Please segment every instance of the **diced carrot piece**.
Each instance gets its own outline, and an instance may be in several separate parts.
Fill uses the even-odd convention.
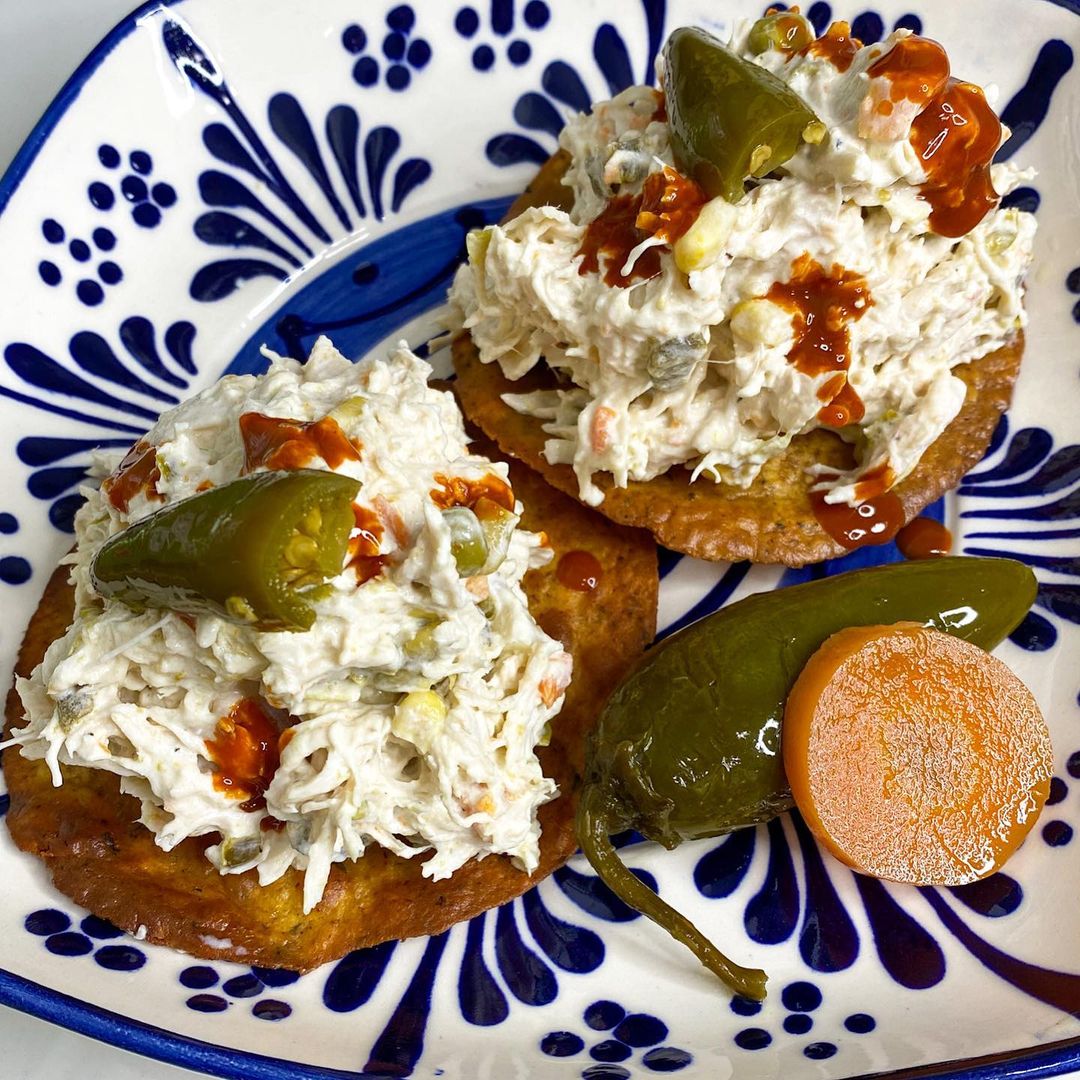
[[[605,406],[598,406],[594,411],[591,421],[590,432],[590,439],[593,450],[597,453],[602,453],[607,450],[611,442],[611,427],[616,417],[615,411]]]
[[[914,623],[850,628],[831,636],[805,666],[787,700],[783,731],[783,760],[797,805],[812,832],[832,854],[855,870],[889,880],[925,885],[960,885],[986,876],[1000,868],[1032,828],[1048,796],[1054,761],[1049,732],[1032,693],[1002,662],[968,642]]]

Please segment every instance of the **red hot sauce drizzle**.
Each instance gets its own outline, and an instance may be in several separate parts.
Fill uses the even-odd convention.
[[[369,508],[354,504],[353,511],[358,534],[350,539],[348,549],[349,559],[347,566],[354,570],[360,585],[379,575],[390,560],[389,556],[381,554],[381,544],[384,530],[382,522],[376,513]]]
[[[827,504],[824,492],[811,492],[811,500],[815,516],[822,529],[847,550],[886,543],[895,537],[904,523],[905,517],[903,506],[898,496],[890,490],[896,478],[892,470],[886,463],[868,472],[856,486],[857,505],[853,506],[843,503]]]
[[[110,502],[121,514],[128,511],[131,500],[141,493],[149,499],[160,501],[163,497],[156,491],[156,484],[160,477],[160,472],[156,461],[157,447],[141,439],[126,454],[114,472],[102,482],[102,488]]]
[[[852,37],[849,24],[843,21],[838,21],[831,24],[825,34],[813,41],[802,51],[806,54],[822,57],[830,62],[842,73],[849,69],[858,50],[863,46],[859,39]]]
[[[434,479],[439,486],[430,492],[430,496],[438,508],[445,510],[457,506],[473,509],[480,500],[486,498],[506,510],[513,512],[515,505],[515,497],[510,485],[497,476],[490,473],[478,480],[470,480],[460,477],[448,477],[443,474],[435,474]]]
[[[941,523],[931,518],[917,517],[899,531],[896,540],[898,548],[904,557],[911,560],[933,558],[947,556],[952,549],[952,537],[950,531]]]
[[[316,457],[322,458],[330,469],[336,469],[345,461],[360,461],[360,448],[349,439],[335,420],[328,416],[313,422],[305,422],[293,419],[271,417],[252,412],[241,415],[239,423],[245,450],[245,474],[261,467],[274,470],[293,470],[305,467]]]
[[[602,565],[592,553],[582,550],[573,550],[562,555],[557,565],[556,574],[557,579],[564,587],[581,592],[592,592],[597,588],[603,573]]]
[[[931,205],[930,225],[939,236],[960,237],[975,227],[1000,200],[990,180],[990,165],[1001,141],[1001,123],[978,86],[950,78],[950,65],[943,47],[933,40],[914,35],[900,40],[868,69],[869,76],[887,78],[891,84],[890,99],[894,102],[909,100],[921,108],[912,125],[909,140],[928,176],[919,191]]]
[[[240,808],[253,813],[265,807],[265,794],[279,765],[281,747],[290,731],[281,733],[258,699],[246,698],[236,703],[227,716],[219,720],[213,738],[206,740],[207,754],[217,769],[213,777],[213,787],[233,798],[245,800]]]
[[[927,174],[927,179],[920,187],[920,194],[932,207],[929,223],[935,232],[945,237],[960,237],[971,231],[1000,201],[991,181],[990,165],[1001,141],[1000,121],[987,102],[980,87],[950,78],[945,88],[936,95],[914,121],[909,138]]]
[[[860,319],[873,302],[865,278],[836,264],[828,272],[805,252],[792,263],[792,278],[785,282],[775,282],[766,294],[766,298],[791,313],[795,340],[787,359],[800,371],[809,376],[817,376],[831,372],[837,373],[822,385],[819,395],[826,403],[818,414],[819,421],[829,426],[842,427],[862,419],[865,409],[855,390],[848,382],[846,373],[850,366],[850,324]]]
[[[914,35],[899,40],[866,70],[870,78],[885,77],[890,83],[890,99],[894,102],[910,100],[923,109],[946,85],[951,70],[944,48],[934,40]]]
[[[703,189],[694,181],[681,175],[668,166],[648,176],[640,195],[618,195],[609,200],[603,211],[588,225],[578,254],[584,256],[578,270],[581,275],[600,271],[600,257],[605,261],[604,282],[610,287],[627,287],[637,280],[647,280],[658,275],[661,270],[659,246],[648,248],[639,255],[628,275],[622,275],[622,269],[632,250],[649,237],[656,237],[671,246],[690,229],[708,198]]]

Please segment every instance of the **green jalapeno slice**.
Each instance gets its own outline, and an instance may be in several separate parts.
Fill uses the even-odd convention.
[[[680,172],[696,181],[710,197],[722,196],[732,204],[742,200],[746,178],[764,176],[787,162],[799,148],[806,134],[819,140],[825,130],[814,113],[798,95],[768,70],[735,54],[715,37],[697,28],[682,27],[672,32],[664,49],[664,84],[675,165]]]
[[[310,629],[316,615],[310,601],[317,588],[342,571],[349,536],[354,524],[352,505],[361,484],[350,477],[319,470],[259,472],[184,499],[140,520],[104,543],[90,567],[94,588],[105,598],[120,600],[135,609],[158,608],[194,615],[209,613],[265,631],[296,631]]]

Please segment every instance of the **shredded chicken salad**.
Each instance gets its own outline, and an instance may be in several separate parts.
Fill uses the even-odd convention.
[[[27,720],[11,739],[27,757],[45,760],[59,786],[65,765],[109,770],[142,805],[141,820],[165,851],[191,836],[219,835],[206,855],[223,874],[255,869],[265,885],[294,867],[304,871],[304,911],[318,904],[334,862],[360,858],[371,843],[407,858],[422,857],[426,877],[445,878],[470,859],[503,853],[529,872],[538,865],[538,807],[558,794],[536,759],[571,677],[571,657],[532,619],[521,583],[525,572],[552,557],[541,536],[516,527],[521,510],[507,483],[507,467],[471,454],[453,396],[427,387],[429,367],[402,345],[388,359],[352,364],[321,338],[306,363],[275,356],[265,376],[229,376],[162,417],[121,467],[92,491],[76,518],[77,548],[69,560],[76,589],[74,622],[29,678],[17,681]],[[150,514],[265,467],[292,468],[308,432],[328,433],[353,454],[308,448],[302,468],[333,471],[360,481],[346,566],[314,595],[313,625],[301,632],[266,632],[209,612],[193,615],[152,607],[139,611],[96,593],[91,565],[104,542]],[[486,493],[503,502],[486,542],[476,499]],[[283,446],[294,456],[273,458],[266,448]],[[102,476],[117,465],[101,459]]]
[[[971,120],[950,105],[948,95],[917,107],[899,91],[900,51],[923,41],[900,29],[883,42],[841,51],[835,29],[803,50],[749,47],[749,23],[736,31],[731,49],[774,74],[801,98],[823,124],[780,169],[754,181],[740,201],[689,199],[694,223],[673,242],[644,210],[679,206],[692,184],[675,169],[671,126],[662,93],[638,85],[570,120],[561,133],[573,208],[536,207],[471,237],[471,259],[458,273],[451,292],[453,325],[469,331],[483,362],[498,363],[508,380],[518,380],[543,358],[559,378],[558,389],[504,395],[505,402],[543,425],[547,461],[574,466],[583,501],[596,506],[604,499],[595,474],[608,472],[619,487],[684,464],[699,476],[745,486],[799,434],[827,426],[855,445],[855,469],[814,477],[827,502],[859,503],[869,476],[887,477],[886,487],[901,481],[962,408],[966,387],[952,370],[1005,344],[1024,326],[1023,279],[1031,260],[1035,218],[1016,209],[992,209],[964,235],[940,235],[931,219],[942,140]],[[994,194],[1002,196],[1033,175],[1007,162],[989,167]],[[621,214],[636,212],[636,242],[613,242]],[[842,322],[843,340],[821,343],[812,323]],[[800,362],[815,350],[831,351],[833,363]]]

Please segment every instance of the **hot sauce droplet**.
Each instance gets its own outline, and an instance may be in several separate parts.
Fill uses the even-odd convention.
[[[825,34],[809,44],[803,52],[826,59],[842,73],[847,71],[851,65],[858,50],[863,46],[859,39],[852,37],[849,24],[843,21],[838,21],[831,24]]]
[[[245,474],[261,467],[279,470],[293,470],[303,468],[318,456],[331,469],[336,469],[345,461],[360,461],[360,450],[345,434],[338,423],[329,416],[313,422],[305,422],[293,419],[272,417],[257,413],[245,413],[238,419],[245,450]]]
[[[264,795],[272,780],[280,759],[279,740],[281,736],[276,725],[257,699],[247,698],[236,703],[227,716],[219,720],[213,738],[206,740],[207,755],[217,768],[213,778],[213,786],[233,798],[246,800],[240,809],[252,812],[265,808]]]
[[[574,550],[563,555],[559,560],[556,571],[557,580],[567,588],[581,592],[592,592],[597,588],[603,574],[602,565],[592,553],[582,550]]]
[[[927,179],[920,187],[920,195],[931,204],[930,226],[937,234],[948,237],[960,237],[971,231],[1000,200],[991,182],[990,165],[1001,141],[1000,121],[987,102],[980,87],[950,78],[945,88],[933,98],[913,123],[909,139],[927,174]]]
[[[926,517],[917,517],[899,531],[897,538],[897,546],[905,558],[914,560],[948,556],[952,547],[952,537],[950,531],[941,523]]]
[[[893,539],[904,524],[905,516],[902,501],[890,490],[895,480],[895,475],[886,463],[866,473],[854,488],[858,504],[854,506],[843,503],[826,503],[824,492],[811,492],[811,502],[816,519],[826,533],[848,550],[885,543]]]
[[[103,481],[102,488],[112,505],[123,514],[128,511],[131,500],[141,493],[149,499],[160,501],[163,497],[156,491],[156,484],[160,477],[160,472],[156,461],[157,447],[141,439],[129,450],[113,473]]]
[[[867,74],[872,78],[885,77],[890,82],[890,99],[895,102],[906,100],[914,102],[921,110],[945,87],[951,70],[945,49],[937,41],[915,35],[898,39],[890,50],[867,69]]]
[[[380,518],[374,511],[366,507],[354,504],[353,509],[357,535],[350,538],[348,549],[349,559],[347,566],[353,569],[357,576],[358,584],[362,584],[377,576],[390,561],[389,556],[381,554],[381,546],[384,529]]]
[[[862,420],[865,414],[865,407],[854,388],[847,380],[846,376],[839,376],[828,381],[819,393],[819,397],[828,402],[818,413],[818,419],[825,425],[838,428],[858,423]],[[839,389],[833,392],[832,386],[839,381]]]
[[[827,271],[804,252],[792,263],[792,275],[788,282],[775,282],[766,294],[766,299],[791,312],[794,342],[787,359],[800,371],[812,377],[835,371],[836,376],[823,384],[819,396],[826,404],[818,414],[819,421],[829,426],[842,427],[861,420],[866,410],[846,375],[851,361],[849,325],[863,316],[873,302],[864,277],[835,264]]]
[[[609,200],[604,210],[588,225],[578,254],[584,256],[578,270],[581,275],[600,271],[600,256],[605,260],[604,282],[611,287],[626,287],[636,280],[646,280],[660,274],[659,246],[647,248],[637,258],[628,275],[623,275],[622,268],[633,249],[650,237],[658,238],[666,245],[674,244],[693,224],[708,198],[701,186],[666,166],[662,171],[650,173],[639,196],[618,195]]]
[[[435,504],[441,509],[449,509],[456,506],[464,506],[472,510],[481,499],[486,498],[512,513],[515,506],[515,499],[511,486],[497,476],[490,473],[478,480],[470,480],[460,477],[448,477],[443,474],[436,474],[433,479],[440,486],[430,492],[430,496]]]

